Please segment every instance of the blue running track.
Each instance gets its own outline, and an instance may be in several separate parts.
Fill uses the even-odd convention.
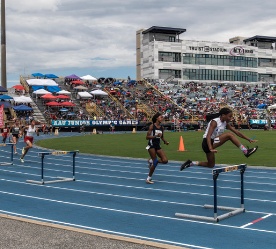
[[[213,204],[213,183],[211,170],[199,167],[192,167],[180,172],[179,168],[180,162],[170,162],[166,165],[159,165],[154,176],[154,184],[146,185],[145,180],[149,170],[146,160],[78,154],[76,158],[76,181],[56,183],[42,185],[26,183],[26,179],[40,181],[41,160],[37,153],[46,150],[39,148],[32,148],[25,158],[25,162],[21,163],[18,155],[15,155],[14,164],[10,165],[0,166],[0,213],[100,232],[156,242],[183,247],[208,249],[206,248],[225,249],[241,248],[246,249],[276,249],[276,170],[265,168],[257,168],[248,167],[244,174],[245,180],[245,204],[246,212],[221,221],[217,223],[213,223],[177,218],[174,213],[181,213],[208,216],[213,217],[213,210],[203,208],[204,204]],[[218,206],[240,207],[240,171],[220,173],[218,180]],[[72,177],[72,155],[53,156],[45,156],[45,180],[52,180],[58,177]],[[0,147],[0,162],[9,162],[10,147]],[[22,149],[23,145],[22,139],[18,145],[18,151]],[[50,135],[41,135],[38,139],[45,139]],[[69,133],[61,133],[60,136],[65,136]],[[219,210],[219,215],[225,212]],[[79,135],[75,133],[69,135]]]

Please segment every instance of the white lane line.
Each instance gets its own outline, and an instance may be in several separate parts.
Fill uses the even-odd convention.
[[[212,225],[220,226],[239,229],[243,229],[262,232],[271,233],[275,233],[276,235],[276,231],[264,230],[248,228],[242,228],[234,226],[229,225],[225,225],[217,223],[216,224],[200,221],[187,220],[185,219],[180,218],[170,217],[159,215],[150,214],[125,210],[110,208],[98,206],[84,204],[71,202],[63,201],[52,199],[39,197],[35,196],[25,195],[9,192],[4,191],[0,191],[0,193],[13,196],[17,196],[25,198],[33,199],[62,204],[76,206],[95,209],[101,210],[108,211],[123,213],[127,214],[144,216],[156,218],[166,219],[171,220],[175,220],[184,222],[184,221],[192,223],[198,223]]]
[[[254,221],[248,223],[242,226],[241,227],[241,228],[245,228],[249,226],[259,222],[271,216],[272,216],[272,214],[268,214],[268,215],[262,217],[254,220]]]
[[[199,207],[203,207],[203,205],[199,205],[190,203],[180,202],[169,201],[156,199],[151,199],[139,197],[129,196],[115,194],[92,191],[89,191],[85,190],[75,189],[60,187],[48,185],[44,185],[43,187],[48,188],[62,190],[75,192],[91,194],[100,195],[117,197],[122,198],[138,200],[141,200],[149,202],[156,202],[172,204],[179,205],[190,206]],[[0,181],[10,182],[20,184],[26,184],[31,185],[31,184],[24,182],[16,181],[14,180],[0,179]],[[255,213],[266,214],[269,212],[262,212],[250,210],[246,210],[246,212]],[[271,214],[276,215],[276,212],[275,214],[271,213]]]
[[[129,185],[116,184],[100,182],[93,181],[89,181],[81,180],[77,179],[78,182],[82,182],[94,184],[112,186],[129,188],[140,189],[155,191],[167,192],[172,193],[176,193],[192,195],[207,196],[214,196],[211,194],[207,194],[196,192],[171,190],[165,189],[152,188],[140,187]],[[266,202],[276,203],[276,200],[261,199],[249,198],[245,198],[245,200],[253,201]],[[240,197],[234,196],[232,196],[218,195],[218,198],[225,198],[236,199],[240,199]],[[16,173],[28,175],[34,175],[36,174],[31,174],[23,172],[14,171]],[[131,180],[135,180],[144,181],[144,179],[128,178],[125,179]],[[122,177],[114,177],[112,178],[122,179]],[[2,171],[4,171],[13,172],[13,171],[4,170]],[[37,176],[39,176],[39,175],[35,175]],[[51,178],[53,177],[48,177]]]
[[[0,193],[15,196],[20,196],[20,197],[33,199],[45,201],[62,204],[77,206],[96,209],[100,210],[116,212],[124,213],[133,215],[137,215],[163,219],[174,220],[183,222],[198,223],[210,225],[215,226],[219,226],[238,229],[244,229],[254,231],[276,234],[276,231],[264,230],[248,228],[242,228],[234,226],[229,225],[225,225],[218,223],[214,223],[216,224],[200,221],[186,220],[186,219],[156,215],[143,213],[117,209],[110,208],[97,206],[83,204],[70,202],[66,202],[58,200],[45,198],[38,197],[34,196],[24,195],[13,193],[2,191],[0,191]]]

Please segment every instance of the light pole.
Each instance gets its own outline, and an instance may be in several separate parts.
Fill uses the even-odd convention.
[[[1,0],[1,86],[5,88],[7,88],[6,67],[6,37],[5,13],[5,0]]]

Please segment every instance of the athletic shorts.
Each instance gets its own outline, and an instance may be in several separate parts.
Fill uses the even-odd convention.
[[[150,149],[154,148],[156,151],[161,149],[160,145],[154,145],[150,146],[149,150]]]
[[[202,144],[202,148],[205,153],[209,153],[212,151],[210,151],[207,143],[207,139],[205,138],[203,138]],[[211,141],[212,145],[214,142],[214,141],[212,138]]]
[[[8,135],[8,133],[4,132],[6,133],[2,133],[2,137],[6,138]]]
[[[13,137],[18,138],[19,138],[19,134],[12,134]]]
[[[25,136],[24,139],[25,144],[27,141],[31,141],[29,142],[33,143],[33,140],[34,138],[30,136]]]

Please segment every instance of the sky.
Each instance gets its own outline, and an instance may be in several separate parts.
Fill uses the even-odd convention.
[[[152,26],[158,26],[178,28],[183,28],[188,30],[179,37],[184,40],[215,41],[228,42],[229,38],[237,36],[249,37],[257,35],[276,36],[275,26],[276,22],[276,1],[266,0],[259,1],[255,0],[169,0],[103,0],[99,1],[85,0],[6,0],[6,31],[7,77],[8,87],[19,83],[19,75],[30,75],[34,73],[52,73],[62,77],[72,74],[80,76],[91,75],[97,78],[102,77],[127,78],[129,75],[132,79],[136,79],[136,31],[140,29],[146,29]]]

